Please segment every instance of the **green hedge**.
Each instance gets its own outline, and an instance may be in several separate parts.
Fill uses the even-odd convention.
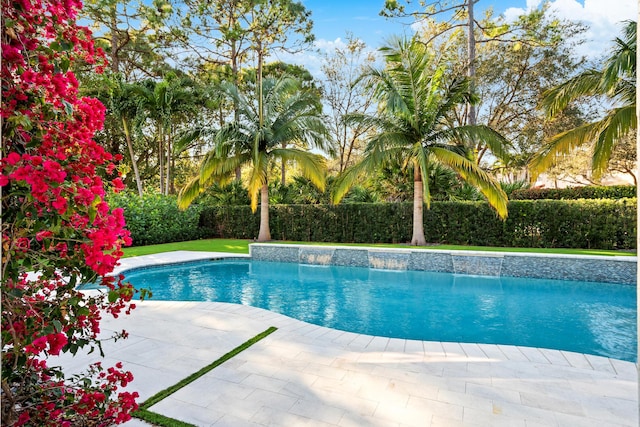
[[[634,249],[636,245],[636,199],[614,200],[534,200],[510,201],[509,206],[509,218],[502,222],[485,202],[434,202],[424,216],[425,234],[427,241],[433,243],[513,247],[626,249]],[[412,230],[412,203],[367,204],[367,203],[331,206],[327,205],[278,205],[270,207],[270,226],[272,238],[278,240],[346,243],[402,243],[410,241]],[[203,209],[200,226],[208,231],[210,237],[253,239],[259,234],[259,212],[253,214],[248,207],[208,207]]]
[[[201,207],[195,205],[184,211],[178,209],[175,196],[164,196],[156,193],[146,194],[141,198],[136,194],[124,192],[110,195],[108,201],[112,208],[119,207],[123,208],[127,227],[131,234],[134,246],[165,243],[198,239],[208,234],[207,230],[199,227]]]
[[[571,187],[561,189],[545,188],[535,188],[515,190],[510,194],[510,199],[515,200],[564,199],[562,200],[581,199],[612,199],[635,198],[637,194],[636,186],[627,186],[620,185],[616,186],[593,186]]]

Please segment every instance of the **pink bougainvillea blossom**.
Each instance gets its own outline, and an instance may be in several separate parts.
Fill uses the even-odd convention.
[[[67,379],[60,367],[49,366],[44,358],[97,346],[101,316],[127,314],[136,306],[131,303],[135,290],[119,276],[109,276],[122,254],[122,247],[131,243],[121,209],[111,209],[105,201],[106,187],[118,192],[124,187],[114,163],[122,159],[120,154],[112,155],[94,140],[94,135],[103,128],[106,109],[97,99],[79,96],[79,83],[72,70],[73,64],[92,65],[98,73],[105,67],[104,51],[94,48],[91,31],[75,23],[82,2],[78,0],[1,0],[3,15],[0,70],[2,75],[2,152],[0,158],[0,186],[2,190],[2,378],[3,384],[2,425],[35,426],[111,425],[128,421],[136,407],[137,392],[120,391],[134,379],[120,364],[105,370],[101,365],[94,365],[84,374]],[[84,295],[74,287],[80,281],[97,281],[108,287],[110,295]],[[118,333],[115,338],[125,337],[127,333]],[[37,271],[37,278],[27,275]]]

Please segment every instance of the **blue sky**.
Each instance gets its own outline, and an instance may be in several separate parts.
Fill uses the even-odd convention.
[[[404,30],[411,31],[398,19],[388,19],[380,16],[379,12],[384,7],[384,0],[301,0],[307,9],[311,10],[314,23],[315,34],[317,39],[334,40],[340,36],[343,40],[347,31],[351,31],[354,35],[372,45],[380,45],[390,34],[402,34]],[[526,8],[526,0],[482,0],[476,5],[477,12],[482,12],[489,7],[493,7],[495,14],[501,14],[510,7]],[[414,0],[412,4],[418,3]]]
[[[397,19],[387,19],[378,15],[386,0],[301,0],[307,9],[311,10],[314,23],[314,33],[316,37],[315,47],[320,51],[329,52],[338,47],[343,47],[347,32],[351,32],[356,37],[363,40],[373,51],[381,46],[390,35],[410,34],[411,28]],[[585,34],[586,42],[576,50],[576,54],[594,58],[602,57],[611,45],[611,41],[620,34],[621,22],[625,20],[638,20],[638,0],[549,0],[550,7],[557,17],[579,21],[587,25],[589,29]],[[480,15],[488,8],[492,7],[495,15],[504,15],[507,20],[511,20],[530,9],[539,7],[543,0],[480,0],[476,5],[476,14]],[[310,51],[306,51],[297,54],[273,53],[274,59],[304,65],[313,75],[320,75],[320,69],[323,59],[321,55]],[[417,4],[419,0],[412,0],[411,5]],[[426,0],[431,4],[437,0]],[[406,0],[397,0],[400,4]]]

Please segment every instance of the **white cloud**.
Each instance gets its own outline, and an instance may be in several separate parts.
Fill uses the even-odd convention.
[[[628,20],[636,20],[638,16],[638,5],[637,0],[585,0],[581,2],[576,0],[551,0],[550,5],[551,10],[555,12],[558,17],[576,21],[580,21],[587,25],[588,29],[585,35],[586,43],[579,47],[576,53],[592,58],[598,58],[605,54],[613,39],[620,35],[621,21]],[[522,8],[510,8],[505,11],[504,15],[507,21],[512,21],[520,15],[540,5],[541,0],[527,0],[526,10]]]
[[[337,49],[346,49],[348,43],[339,37],[334,40],[318,39],[314,41],[314,48],[300,52],[295,53],[283,52],[274,52],[268,57],[268,61],[282,61],[288,63],[297,64],[303,66],[317,79],[323,79],[322,65],[325,63],[325,55],[331,55]],[[365,54],[370,53],[376,54],[377,50],[369,47],[365,50]]]
[[[339,37],[332,41],[331,40],[319,39],[314,42],[314,47],[324,52],[331,52],[337,49],[343,49],[347,46],[345,42]]]

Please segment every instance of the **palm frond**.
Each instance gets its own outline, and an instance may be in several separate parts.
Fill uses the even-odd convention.
[[[213,134],[216,130],[206,127],[199,126],[194,128],[189,129],[179,134],[175,140],[174,140],[172,149],[174,154],[177,155],[190,148],[191,144],[195,141],[199,139],[207,137]]]
[[[298,164],[304,177],[308,179],[318,188],[323,192],[326,182],[326,162],[323,156],[306,151],[294,148],[279,148],[271,151],[271,155],[276,158],[280,158],[287,161],[292,161]]]
[[[496,157],[504,162],[508,161],[510,156],[509,151],[511,147],[510,142],[499,133],[488,126],[484,125],[476,125],[472,126],[462,126],[446,129],[438,133],[433,135],[433,139],[437,141],[446,141],[450,143],[461,143],[473,141],[476,143],[481,142],[487,146]]]
[[[508,197],[498,182],[491,177],[488,173],[483,170],[474,162],[450,150],[438,147],[433,147],[431,151],[437,160],[457,172],[464,181],[479,189],[493,208],[502,219],[506,218],[508,214]]]
[[[599,135],[596,143],[594,149],[592,161],[592,169],[594,178],[599,178],[606,170],[615,145],[619,139],[631,132],[631,130],[637,128],[636,104],[612,110],[600,123],[602,123],[602,130]]]
[[[569,154],[573,149],[577,147],[595,140],[602,129],[602,122],[596,122],[583,125],[560,134],[553,137],[539,152],[534,155],[529,164],[531,175],[531,180],[535,181],[540,173],[552,166],[557,157],[564,154]]]
[[[199,177],[194,177],[179,191],[177,199],[177,204],[179,209],[183,210],[187,209],[196,197],[204,190],[205,186],[201,181]]]
[[[362,177],[370,173],[378,167],[379,163],[374,160],[370,157],[364,157],[361,161],[343,171],[336,179],[333,184],[333,187],[331,193],[331,202],[334,204],[338,204],[354,185],[360,181]]]
[[[635,21],[627,21],[623,31],[623,38],[615,38],[615,48],[611,56],[606,63],[603,77],[603,81],[608,90],[614,90],[618,82],[622,78],[627,77],[635,80],[636,64],[637,36],[636,38],[637,24]]]
[[[603,74],[601,71],[590,69],[573,78],[562,84],[543,93],[540,105],[546,112],[548,117],[552,118],[565,109],[570,102],[584,96],[604,95],[607,91],[601,85]]]

